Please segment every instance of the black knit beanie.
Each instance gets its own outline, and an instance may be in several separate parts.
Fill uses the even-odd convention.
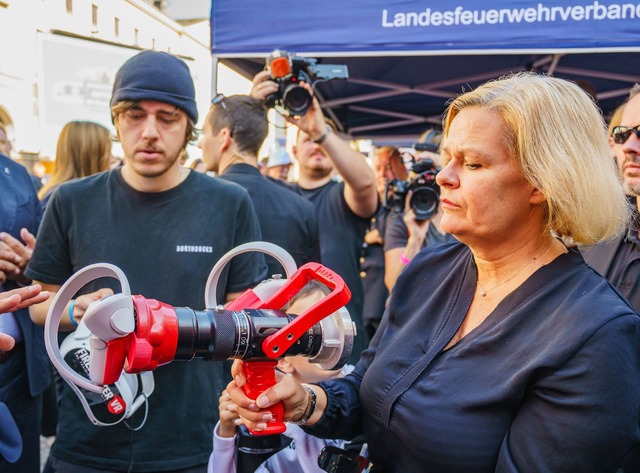
[[[195,88],[188,67],[184,61],[164,52],[146,50],[128,59],[117,72],[115,79],[112,96],[110,103],[111,107],[122,101],[139,101],[148,100],[166,103],[176,106],[181,109],[196,123],[198,119],[198,113],[195,98]]]

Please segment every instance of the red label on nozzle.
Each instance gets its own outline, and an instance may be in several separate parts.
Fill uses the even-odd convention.
[[[123,410],[124,412],[126,406],[124,401],[120,396],[116,395],[114,395],[107,405],[109,412],[113,414],[118,414],[122,413]]]

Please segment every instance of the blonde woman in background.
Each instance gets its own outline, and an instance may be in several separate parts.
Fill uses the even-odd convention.
[[[59,136],[56,151],[56,158],[51,179],[38,191],[38,196],[41,200],[44,208],[54,189],[61,184],[70,180],[91,175],[108,170],[113,159],[111,152],[112,145],[109,130],[100,124],[89,121],[71,121],[64,126]]]

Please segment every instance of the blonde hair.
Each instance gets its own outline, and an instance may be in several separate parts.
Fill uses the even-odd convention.
[[[527,180],[543,193],[546,199],[546,227],[569,246],[577,244],[591,244],[620,235],[624,231],[630,214],[621,182],[614,163],[611,159],[604,120],[589,96],[574,83],[552,77],[523,72],[489,82],[455,99],[448,108],[443,121],[445,141],[453,120],[463,108],[473,106],[495,112],[501,116],[505,125],[504,143],[512,156],[517,160]]]
[[[111,146],[111,142],[109,130],[100,124],[88,121],[73,121],[66,124],[59,135],[56,151],[56,157],[51,178],[37,193],[41,199],[55,187],[70,180],[95,174],[109,169],[109,162]]]
[[[621,124],[622,116],[624,112],[624,109],[626,105],[626,101],[624,103],[617,107],[611,117],[608,127],[607,132],[609,137],[613,137],[613,129]]]

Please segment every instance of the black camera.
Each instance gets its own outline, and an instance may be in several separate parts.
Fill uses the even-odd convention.
[[[270,74],[270,79],[278,83],[279,87],[278,92],[267,97],[265,104],[269,107],[280,106],[287,110],[290,115],[301,116],[305,115],[312,103],[312,99],[308,91],[298,85],[301,80],[313,85],[319,80],[348,79],[347,65],[340,65],[318,64],[316,59],[303,57],[280,50],[275,50],[266,58],[266,67]]]
[[[430,219],[437,212],[440,196],[440,189],[436,182],[436,175],[440,169],[435,164],[433,160],[426,158],[413,164],[406,180],[394,179],[387,182],[386,188],[383,197],[383,205],[387,208],[389,208],[396,212],[400,213],[404,210],[406,197],[409,192],[412,192],[409,204],[415,215],[416,220],[423,221]]]

